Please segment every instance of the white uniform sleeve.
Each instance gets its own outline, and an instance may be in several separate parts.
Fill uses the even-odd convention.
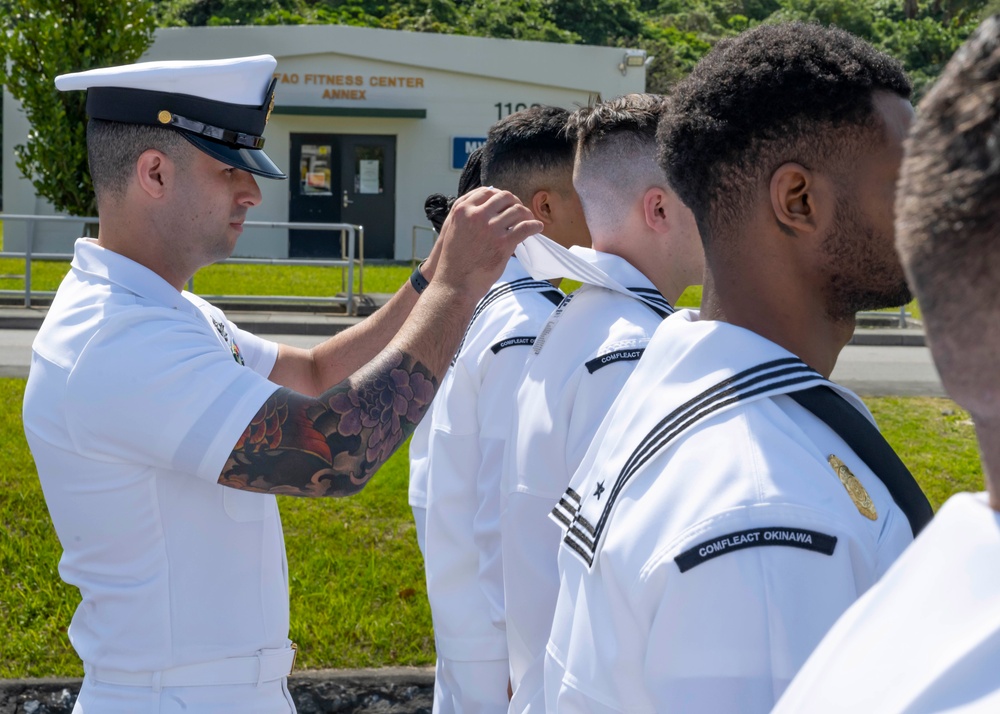
[[[234,323],[230,323],[233,329],[234,338],[240,349],[246,367],[265,377],[269,376],[276,362],[278,354],[278,344],[241,329]]]
[[[793,524],[815,534],[840,538],[831,555],[796,547],[762,545],[722,555],[681,573],[673,559],[653,565],[652,583],[639,584],[647,594],[660,589],[664,597],[646,601],[640,611],[643,625],[648,622],[649,632],[643,676],[656,710],[767,712],[832,624],[858,597],[849,539],[844,532],[817,519],[761,509],[749,520],[736,513],[722,519],[688,542],[695,549],[719,536],[746,529],[748,520],[784,533]]]
[[[853,554],[858,550],[848,534],[820,513],[796,507],[757,506],[727,511],[711,521],[693,525],[679,541],[660,552],[642,568],[602,558],[599,570],[587,576],[600,580],[596,619],[572,626],[592,628],[595,657],[592,671],[580,671],[580,654],[572,667],[573,680],[580,683],[581,692],[598,701],[621,702],[623,711],[648,712],[673,711],[754,714],[768,712],[824,634],[859,595]],[[818,546],[837,538],[832,554],[778,543],[790,533],[808,533]],[[749,537],[753,545],[738,543]]]
[[[518,404],[510,425],[510,447],[505,455],[504,493],[505,501],[501,518],[501,545],[508,648],[514,691],[512,710],[523,711],[541,696],[544,650],[549,634],[559,586],[556,564],[561,536],[560,529],[547,517],[566,487],[565,454],[566,427],[578,389],[582,367],[570,376],[561,391],[536,383],[524,383],[518,396]],[[536,409],[537,401],[544,395],[544,412]],[[545,395],[527,391],[544,389]]]
[[[237,363],[231,351],[220,342],[205,322],[178,319],[177,312],[145,310],[128,313],[106,325],[86,346],[67,382],[66,417],[70,435],[77,450],[97,460],[128,461],[198,476],[216,482],[229,455],[248,422],[277,387],[260,374]],[[254,361],[267,360],[266,351],[255,345],[250,350],[261,355]]]
[[[606,415],[639,362],[633,359],[620,359],[607,364],[600,364],[603,356],[606,360],[608,355],[631,354],[641,354],[650,340],[644,338],[619,342],[609,349],[601,351],[580,368],[578,387],[573,396],[573,402],[565,443],[567,473],[572,476],[576,472]]]
[[[548,406],[553,422],[551,433],[527,434],[522,431],[512,435],[520,450],[523,444],[547,450],[546,454],[531,453],[531,459],[519,458],[525,469],[545,468],[545,461],[555,461],[563,475],[554,481],[551,474],[545,474],[546,483],[552,482],[550,489],[520,487],[509,491],[503,519],[503,551],[507,594],[509,651],[515,687],[515,705],[522,706],[531,698],[536,702],[541,694],[546,643],[549,637],[560,584],[556,562],[562,535],[561,529],[549,517],[587,451],[606,414],[636,365],[635,360],[614,360],[603,365],[581,364],[566,382],[562,390]],[[632,349],[644,347],[648,339],[620,343],[591,357],[599,360],[601,354],[627,348]]]
[[[489,603],[493,623],[500,631],[506,628],[501,537],[501,484],[505,446],[510,430],[514,407],[514,397],[519,385],[530,345],[504,348],[494,355],[489,355],[490,362],[482,381],[478,403],[480,431],[479,436],[480,463],[476,479],[478,506],[473,522],[473,536],[479,555],[479,576],[482,589]]]

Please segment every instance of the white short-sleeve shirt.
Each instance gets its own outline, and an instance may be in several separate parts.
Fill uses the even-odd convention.
[[[79,588],[82,599],[68,632],[73,645],[86,664],[121,670],[152,671],[287,646],[288,622],[287,570],[280,522],[275,497],[231,489],[216,483],[229,456],[249,421],[278,386],[266,379],[277,358],[277,346],[237,329],[219,310],[188,293],[180,293],[148,269],[87,239],[78,240],[71,269],[62,283],[36,339],[23,408],[24,427],[63,553],[58,570],[66,582]]]
[[[884,577],[839,619],[802,668],[774,710],[775,714],[839,714],[843,712],[876,712],[880,714],[929,714],[946,711],[967,714],[987,714],[1000,710],[1000,514],[990,508],[987,494],[961,494],[951,497]]]
[[[516,408],[506,446],[503,489],[505,501],[501,521],[507,632],[513,691],[511,712],[542,711],[544,652],[558,591],[556,564],[560,532],[547,516],[563,493],[603,417],[640,358],[651,335],[671,308],[641,272],[619,256],[582,248],[572,248],[572,255],[585,263],[587,276],[567,263],[567,277],[601,279],[604,284],[584,284],[550,317],[533,349],[517,393]]]
[[[532,279],[514,257],[510,259],[502,276],[479,303],[453,363],[445,377],[423,424],[427,424],[425,567],[438,654],[445,659],[463,661],[501,660],[507,658],[500,544],[500,482],[503,450],[509,430],[515,394],[527,356],[539,330],[564,295],[550,284]]]
[[[810,386],[829,386],[871,418],[856,396],[828,382],[784,349],[749,331],[721,322],[699,321],[687,310],[665,320],[599,430],[554,517],[566,533],[559,554],[560,591],[545,661],[546,712],[698,712],[754,714],[768,711],[835,619],[881,576],[912,539],[911,526],[882,483],[835,432],[786,394]],[[853,476],[834,467],[829,457],[836,456]]]

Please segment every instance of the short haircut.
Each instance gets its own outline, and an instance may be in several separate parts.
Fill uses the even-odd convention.
[[[650,94],[629,94],[579,109],[570,118],[569,126],[577,131],[577,146],[574,185],[580,198],[588,224],[593,232],[606,233],[620,226],[633,201],[652,186],[667,186],[667,179],[657,160],[656,133],[663,106],[662,96]]]
[[[98,203],[108,199],[117,199],[123,197],[129,182],[134,175],[137,160],[145,150],[156,149],[178,160],[182,161],[194,147],[176,131],[159,127],[90,119],[87,128],[87,145],[90,171]]]
[[[852,158],[865,148],[882,143],[885,129],[872,99],[875,92],[884,90],[909,99],[912,86],[898,62],[843,30],[799,23],[761,25],[716,45],[672,91],[659,128],[660,163],[681,200],[691,208],[707,249],[717,233],[738,232],[754,210],[754,199],[780,165],[793,160],[809,168],[830,171],[847,184]]]
[[[984,332],[997,330],[996,318],[1000,317],[1000,196],[1000,15],[985,20],[970,40],[954,56],[930,93],[925,98],[909,138],[897,192],[897,245],[910,282],[920,303],[932,342],[942,331],[967,348],[985,343]]]
[[[562,175],[566,175],[566,189],[572,167],[575,145],[575,133],[566,125],[570,112],[561,108],[549,106],[536,106],[512,114],[493,125],[489,131],[482,157],[482,184],[512,192],[526,204],[538,189],[547,188],[559,190],[562,186],[549,185],[554,180],[559,181]]]

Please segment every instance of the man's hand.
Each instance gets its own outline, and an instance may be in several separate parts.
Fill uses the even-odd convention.
[[[481,297],[499,277],[518,243],[543,229],[543,224],[510,192],[483,187],[464,195],[456,200],[448,217],[442,227],[439,240],[440,252],[432,256],[438,264],[425,266],[436,282],[454,290]]]
[[[483,187],[456,200],[426,267],[425,277],[435,277],[388,345],[347,379],[312,397],[286,387],[302,383],[289,377],[286,370],[271,371],[276,382],[283,385],[263,405],[240,438],[220,476],[219,484],[243,490],[304,496],[342,496],[357,492],[411,433],[426,413],[466,328],[475,305],[499,277],[518,242],[542,229],[542,223],[510,193]],[[325,361],[350,359],[331,350]],[[291,359],[286,348],[284,362]]]

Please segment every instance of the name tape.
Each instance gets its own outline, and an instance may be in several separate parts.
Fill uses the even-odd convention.
[[[504,349],[515,346],[532,346],[535,342],[535,336],[519,336],[507,338],[495,344],[491,348],[492,352],[495,354]]]
[[[748,548],[766,546],[783,546],[804,549],[832,556],[835,549],[837,537],[809,530],[774,526],[776,527],[758,528],[735,532],[701,543],[673,558],[682,573],[712,559],[728,553]]]
[[[623,361],[636,361],[640,359],[644,352],[644,348],[638,349],[627,349],[617,350],[597,357],[585,363],[588,372],[592,374],[599,369],[610,364]]]

